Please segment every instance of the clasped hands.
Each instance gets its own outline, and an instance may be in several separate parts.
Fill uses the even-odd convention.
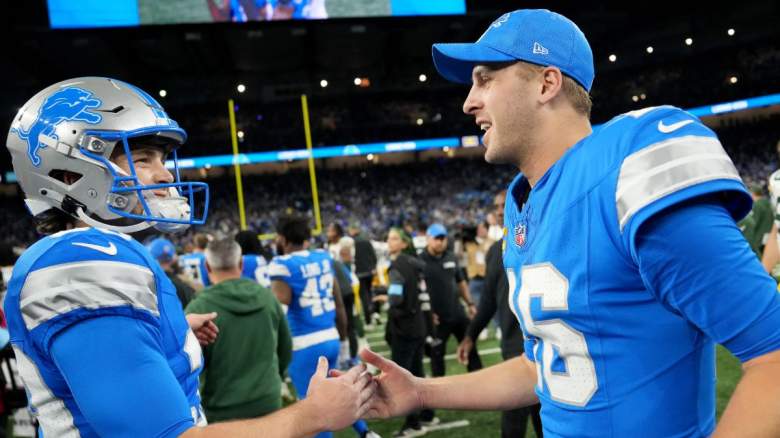
[[[323,430],[339,430],[352,424],[358,419],[386,418],[400,416],[424,407],[420,389],[422,379],[416,377],[390,360],[386,359],[370,350],[366,349],[360,352],[360,357],[365,362],[346,371],[330,370],[327,374],[331,378],[326,378],[327,359],[321,357],[317,371],[310,381],[309,390],[305,401],[314,405],[323,421]],[[367,368],[366,363],[374,366],[381,372],[377,375],[372,375]]]

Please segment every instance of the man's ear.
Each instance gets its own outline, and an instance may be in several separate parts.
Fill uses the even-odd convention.
[[[549,66],[544,68],[542,72],[542,86],[540,98],[540,103],[544,104],[549,102],[562,92],[563,82],[563,75],[560,70],[556,67]]]

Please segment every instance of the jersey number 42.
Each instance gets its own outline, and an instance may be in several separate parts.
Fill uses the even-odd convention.
[[[335,310],[335,302],[333,296],[333,283],[334,279],[332,273],[326,273],[315,277],[309,278],[306,283],[305,287],[299,299],[299,304],[301,308],[311,307],[312,316],[316,317],[328,312]]]

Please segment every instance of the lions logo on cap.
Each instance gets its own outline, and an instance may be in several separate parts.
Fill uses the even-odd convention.
[[[488,28],[480,37],[476,42],[480,42],[491,29],[496,29],[500,27],[510,19],[511,13],[505,13],[493,22]]]
[[[497,19],[491,24],[491,27],[496,28],[500,27],[503,24],[508,21],[509,18],[511,14],[509,13],[505,13]]]

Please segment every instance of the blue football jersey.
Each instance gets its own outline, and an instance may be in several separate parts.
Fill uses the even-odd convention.
[[[206,265],[205,253],[189,253],[181,256],[178,260],[179,266],[187,277],[196,284],[204,285],[202,287],[207,287],[211,285],[208,275]]]
[[[737,335],[742,326],[720,327],[705,326],[708,310],[729,305],[700,295],[682,295],[687,300],[701,300],[702,315],[687,314],[677,309],[685,307],[658,296],[646,285],[635,258],[637,230],[654,215],[690,199],[708,195],[715,196],[735,219],[749,212],[751,201],[736,169],[713,132],[691,115],[670,105],[635,111],[616,117],[573,146],[531,188],[521,174],[511,183],[506,202],[504,264],[508,274],[510,306],[520,322],[526,340],[525,355],[536,364],[538,381],[535,389],[542,404],[542,420],[546,436],[587,437],[673,437],[708,436],[715,425],[715,341],[722,343]],[[741,318],[738,309],[731,316]]]
[[[263,287],[270,288],[270,279],[268,273],[268,264],[263,256],[252,254],[242,255],[243,264],[242,277],[255,281]]]
[[[78,399],[75,394],[88,393],[80,385],[93,384],[88,380],[75,380],[63,374],[54,359],[53,346],[71,330],[93,321],[132,320],[153,336],[152,347],[164,357],[162,374],[172,373],[189,407],[181,406],[179,413],[191,418],[185,428],[205,423],[200,408],[198,381],[203,359],[199,343],[187,323],[173,285],[145,247],[127,235],[93,228],[80,228],[48,236],[27,249],[15,265],[4,305],[19,372],[28,393],[31,412],[38,417],[43,437],[90,437],[100,435],[86,417],[82,409],[87,404],[95,405],[95,400]],[[127,385],[138,385],[146,382],[123,382],[123,375],[117,375],[111,386],[98,389],[106,394],[99,402],[104,410],[97,410],[115,417],[125,416],[126,421],[115,424],[146,422],[159,414],[142,405],[134,406],[132,410],[123,409],[118,399]],[[122,358],[122,351],[137,351],[140,346],[129,343],[117,343],[101,354]],[[116,430],[117,437],[123,434]]]
[[[269,265],[268,273],[271,280],[279,280],[288,284],[292,293],[291,301],[288,307],[287,316],[291,332],[293,336],[293,348],[297,350],[324,341],[337,339],[335,303],[333,295],[333,287],[334,279],[332,258],[325,250],[303,250],[286,255],[275,257]]]

